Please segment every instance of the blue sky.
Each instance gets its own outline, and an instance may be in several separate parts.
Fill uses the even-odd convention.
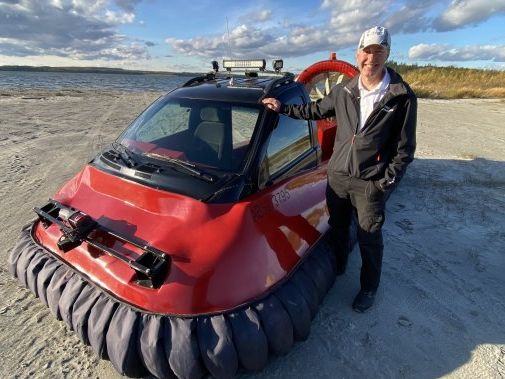
[[[391,59],[397,62],[505,69],[505,0],[302,0],[280,1],[276,0],[242,1],[220,0],[167,1],[153,0],[0,0],[0,65],[102,66],[132,69],[173,71],[209,71],[211,59],[221,61],[223,57],[248,58],[283,58],[287,69],[297,73],[314,62],[328,58],[330,51],[336,51],[338,58],[353,62],[357,43],[361,32],[377,24],[388,27],[392,35]]]

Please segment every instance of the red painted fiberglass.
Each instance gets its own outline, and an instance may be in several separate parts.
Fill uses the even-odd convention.
[[[143,287],[135,282],[135,271],[122,262],[84,243],[65,253],[61,252],[56,244],[61,235],[59,227],[53,224],[46,229],[38,221],[34,234],[39,243],[63,259],[86,277],[119,299],[143,310],[162,314],[189,315],[218,312],[232,309],[263,295],[287,276],[315,242],[327,229],[328,214],[325,203],[326,165],[281,182],[242,201],[231,204],[207,204],[189,197],[151,188],[120,177],[108,174],[88,165],[62,188],[54,198],[63,204],[83,211],[104,226],[124,235],[137,239],[169,254],[171,258],[170,272],[159,289]],[[103,244],[113,247],[134,258],[136,248],[115,240],[103,240],[96,236]]]

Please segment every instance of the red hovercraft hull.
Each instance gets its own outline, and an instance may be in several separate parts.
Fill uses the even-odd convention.
[[[228,204],[205,203],[183,195],[155,189],[87,165],[52,198],[62,205],[85,213],[101,227],[127,237],[127,241],[97,232],[93,239],[133,260],[142,255],[145,244],[168,255],[168,267],[160,283],[150,287],[139,281],[139,272],[123,261],[95,247],[88,239],[64,252],[58,245],[63,233],[59,225],[38,219],[23,229],[20,239],[9,255],[8,270],[47,305],[57,319],[61,320],[101,357],[109,359],[119,373],[134,377],[151,374],[159,378],[201,378],[208,374],[220,378],[233,377],[239,369],[258,370],[266,365],[269,354],[285,354],[296,341],[305,340],[310,333],[310,324],[325,294],[332,286],[335,276],[335,259],[326,234],[328,215],[325,203],[326,167],[325,163],[270,186],[240,201]],[[318,136],[324,162],[331,153],[335,125],[319,123]],[[334,61],[324,65],[324,70],[342,70],[341,61]],[[304,72],[303,83],[320,73],[320,68]],[[352,75],[356,73],[348,63],[344,68]]]
[[[123,178],[110,175],[88,165],[78,175],[60,190],[54,199],[66,205],[85,212],[102,225],[119,233],[130,235],[168,254],[171,259],[170,271],[160,288],[152,289],[136,284],[135,271],[117,259],[97,251],[85,243],[63,254],[56,245],[62,233],[56,224],[45,229],[40,222],[35,225],[33,233],[34,239],[105,290],[124,302],[150,312],[177,315],[190,315],[220,312],[238,307],[265,293],[289,273],[327,228],[327,213],[324,196],[326,183],[325,170],[289,181],[278,187],[273,195],[270,191],[243,202],[231,204],[207,204],[188,197],[150,188]],[[278,192],[291,199],[282,204]]]

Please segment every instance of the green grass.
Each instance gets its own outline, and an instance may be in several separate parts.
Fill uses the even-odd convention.
[[[448,67],[407,65],[389,61],[388,66],[397,71],[412,88],[418,97],[425,98],[449,99],[466,98],[505,98],[505,71]]]

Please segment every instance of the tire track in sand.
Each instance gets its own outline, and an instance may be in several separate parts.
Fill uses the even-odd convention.
[[[500,348],[499,356],[497,360],[497,368],[498,374],[500,378],[505,378],[505,345],[502,345]]]

